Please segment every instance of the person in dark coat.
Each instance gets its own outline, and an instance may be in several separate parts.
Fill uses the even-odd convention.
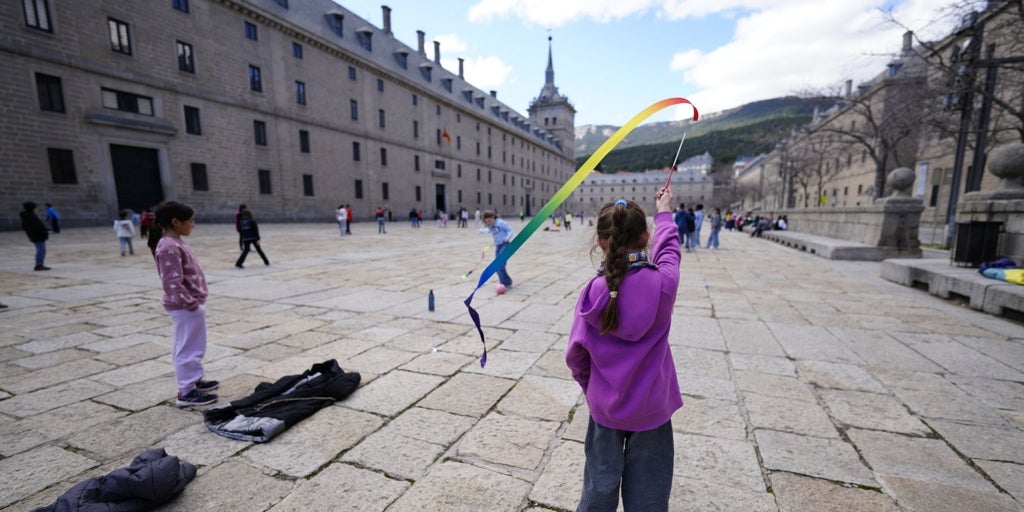
[[[269,260],[262,250],[260,244],[260,238],[257,224],[250,210],[244,209],[239,214],[238,228],[243,246],[242,253],[236,262],[235,266],[239,268],[244,268],[243,264],[253,245],[265,264],[270,265]]]
[[[36,246],[35,265],[34,271],[44,271],[51,269],[44,265],[46,253],[46,242],[48,239],[48,231],[46,227],[36,214],[35,211],[37,207],[36,203],[28,201],[23,203],[24,210],[20,213],[22,227],[29,239]]]

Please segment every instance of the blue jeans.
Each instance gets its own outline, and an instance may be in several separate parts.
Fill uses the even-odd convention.
[[[713,248],[717,249],[719,245],[719,234],[720,230],[712,230],[710,233],[707,244],[707,248]]]
[[[637,432],[621,431],[598,424],[590,417],[585,442],[585,461],[583,493],[576,512],[606,511],[614,512],[618,507],[620,488],[625,512],[649,512],[667,511],[673,476],[674,448],[671,420],[652,430]]]
[[[508,274],[506,270],[506,266],[503,264],[497,271],[499,282],[507,287],[512,287],[512,279]],[[506,243],[501,243],[496,245],[496,256],[501,254],[508,244]]]
[[[694,232],[694,238],[692,244],[695,249],[701,247],[701,241],[700,243],[701,235],[701,230],[702,226],[698,223]]]
[[[382,216],[381,218],[378,218],[378,232],[379,234],[386,233],[385,226],[385,220]]]
[[[36,248],[35,261],[35,266],[43,266],[46,255],[46,245],[45,241],[43,242],[33,242]]]

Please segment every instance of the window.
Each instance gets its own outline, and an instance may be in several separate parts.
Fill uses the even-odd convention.
[[[418,155],[414,155],[414,171],[418,172],[419,170],[420,172],[420,156]]]
[[[129,27],[127,23],[112,18],[108,18],[108,25],[111,48],[114,52],[131,55],[131,49]]]
[[[368,29],[359,29],[356,34],[358,43],[367,51],[372,51],[372,31]]]
[[[356,179],[354,185],[354,193],[356,199],[363,199],[363,183],[361,179]]]
[[[435,169],[440,170],[445,170],[446,165],[444,160],[443,160],[437,159],[439,160],[435,160]]]
[[[377,89],[380,93],[384,91],[384,80],[382,79],[377,79]]]
[[[36,83],[40,109],[46,111],[58,112],[63,113],[65,109],[63,97],[61,79],[58,77],[47,75],[40,73],[36,73]]]
[[[350,118],[353,120],[358,120],[358,104],[357,100],[352,99],[354,100],[350,100]]]
[[[138,95],[126,92],[109,89],[101,89],[102,95],[102,104],[106,108],[152,116],[153,114],[152,98]]]
[[[182,12],[189,13],[189,4],[188,0],[172,0],[172,8],[173,8]]]
[[[386,127],[385,116],[385,110],[383,109],[379,109],[378,112],[378,123],[380,128],[383,129]]]
[[[437,128],[436,133],[436,144],[439,145],[441,144],[442,134],[442,130]]]
[[[256,25],[250,22],[246,21],[244,24],[245,38],[255,41],[258,41],[258,29]]]
[[[357,79],[356,68],[352,66],[348,66],[348,76],[350,80],[355,80]]]
[[[47,0],[23,0],[23,9],[27,26],[48,32],[52,32],[50,17]]]
[[[408,52],[402,51],[398,51],[393,54],[395,59],[399,66],[403,69],[407,69],[408,63]]]
[[[361,161],[361,147],[359,142],[352,142],[353,152],[353,161]]]
[[[421,187],[416,185],[415,190],[415,201],[419,203],[422,199],[422,194]]]
[[[382,200],[389,200],[389,186],[387,182],[382,182]]]
[[[287,9],[289,8],[289,1],[287,0],[275,0],[275,3],[282,7],[282,8]]]
[[[293,57],[299,59],[303,59],[303,47],[300,43],[292,42],[292,49]]]
[[[184,108],[184,113],[186,129],[187,134],[201,135],[200,112],[198,108],[186,105]]]
[[[47,148],[52,181],[55,184],[77,184],[77,180],[72,150],[53,148]]]
[[[192,186],[194,191],[208,191],[209,189],[206,164],[201,163],[191,163]]]
[[[295,84],[296,102],[300,105],[306,105],[306,90],[305,83],[300,81],[296,81]]]
[[[380,163],[382,167],[387,165],[387,149],[385,148],[380,148]]]
[[[299,134],[300,150],[303,153],[310,153],[310,143],[309,132],[306,130],[299,130]]]
[[[417,104],[418,106],[418,95],[416,94],[412,94],[412,105],[416,106]]]
[[[336,14],[332,13],[327,15],[326,19],[329,26],[334,33],[340,37],[343,37],[343,24],[344,16],[341,14]]]
[[[269,170],[261,169],[258,172],[258,178],[259,194],[272,194],[271,179],[271,175]]]
[[[309,174],[303,174],[303,190],[304,196],[310,197],[314,196],[313,180],[313,176]]]
[[[419,126],[418,121],[413,120],[413,137],[418,139],[419,135]]]
[[[249,65],[249,72],[250,90],[257,92],[262,92],[261,72],[259,66]]]
[[[177,40],[177,51],[179,70],[190,73],[195,73],[195,69],[193,51],[192,45]]]
[[[254,140],[256,145],[262,146],[266,146],[267,142],[266,123],[258,120],[253,120],[254,136]]]

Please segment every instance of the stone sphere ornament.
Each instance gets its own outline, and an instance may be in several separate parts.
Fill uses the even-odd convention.
[[[891,191],[891,197],[910,197],[910,191],[915,179],[915,174],[912,169],[905,167],[901,167],[893,170],[888,174],[886,181],[886,185]]]
[[[987,167],[989,172],[1001,179],[1000,189],[1020,189],[1024,187],[1024,143],[1010,143],[998,146],[991,151],[987,159]]]

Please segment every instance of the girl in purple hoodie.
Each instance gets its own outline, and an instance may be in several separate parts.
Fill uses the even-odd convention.
[[[678,232],[672,218],[672,192],[667,186],[657,196],[653,244],[645,212],[636,202],[621,200],[605,205],[599,213],[596,228],[596,244],[604,254],[602,269],[582,290],[577,304],[566,355],[567,365],[584,392],[590,411],[585,447],[584,485],[578,511],[614,511],[618,505],[620,490],[625,511],[667,511],[672,482],[674,450],[671,415],[683,405],[668,338],[679,279],[680,254]]]

